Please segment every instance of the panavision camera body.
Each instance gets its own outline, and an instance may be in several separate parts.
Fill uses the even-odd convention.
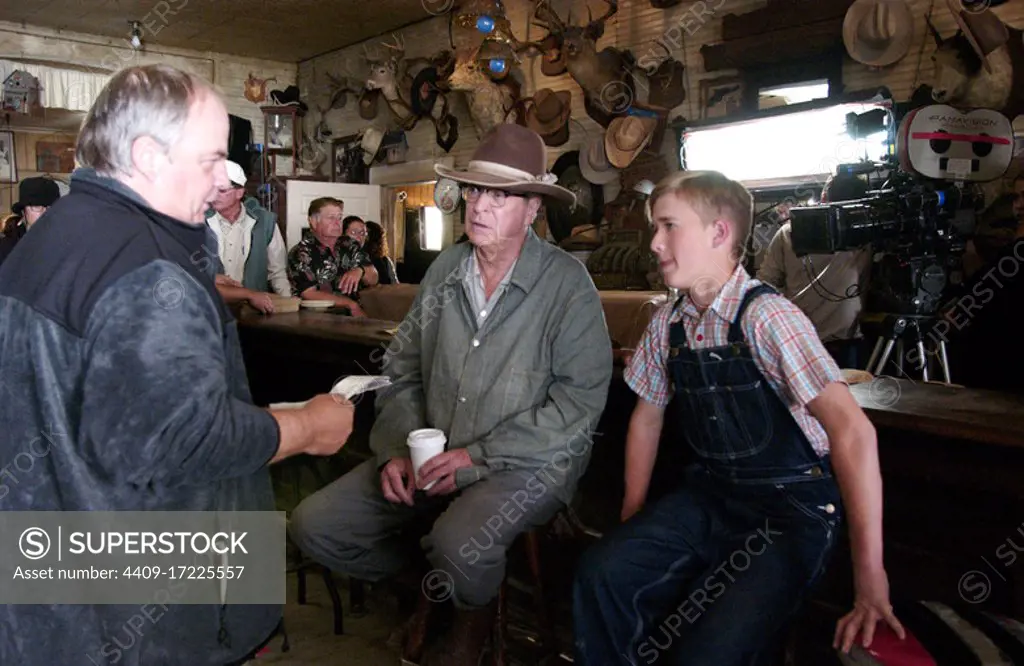
[[[866,198],[791,209],[792,245],[796,256],[850,251],[870,246],[874,259],[867,305],[868,311],[930,316],[938,309],[948,283],[957,280],[967,239],[972,235],[977,214],[985,202],[977,184],[1001,177],[1009,167],[1013,151],[1012,125],[1004,115],[984,108],[967,112],[944,105],[934,105],[912,110],[901,123],[897,137],[897,159],[887,163],[864,163],[841,166],[837,172],[860,176],[874,174],[881,186],[868,192]]]

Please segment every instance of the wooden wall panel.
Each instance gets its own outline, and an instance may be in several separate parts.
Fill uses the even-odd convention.
[[[242,57],[206,51],[192,51],[181,49],[149,47],[144,51],[135,52],[123,47],[124,41],[93,35],[55,31],[43,28],[0,22],[0,58],[27,58],[52,62],[56,68],[62,63],[100,68],[109,71],[136,64],[164,63],[175,66],[203,77],[217,85],[225,96],[229,112],[252,121],[256,142],[262,142],[263,123],[260,108],[243,97],[243,83],[250,72],[261,78],[277,78],[270,88],[283,88],[297,81],[297,64]]]
[[[665,10],[653,8],[647,0],[621,0],[618,15],[609,21],[599,46],[629,47],[642,64],[647,64],[665,52],[654,44],[659,38],[671,48],[674,56],[686,64],[687,99],[671,113],[671,117],[699,118],[699,88],[701,79],[722,77],[730,72],[705,73],[700,46],[721,41],[723,14],[742,13],[765,6],[765,0],[709,0],[705,2],[686,2]],[[947,36],[955,32],[955,23],[944,2],[933,0],[908,0],[915,18],[913,43],[907,56],[890,68],[873,69],[846,58],[843,71],[846,90],[871,89],[887,85],[898,99],[905,100],[932,73],[931,52],[935,49],[923,18],[932,7],[934,24]],[[549,165],[564,152],[579,148],[587,136],[602,129],[584,113],[581,91],[568,74],[552,79],[541,74],[538,57],[529,57],[520,65],[525,96],[542,87],[573,92],[573,110],[569,141],[564,146],[548,149]],[[380,40],[370,40],[299,64],[299,88],[312,97],[328,94],[327,73],[362,77],[365,68],[360,58],[364,44],[373,48]],[[448,45],[448,17],[443,15],[410,26],[402,31],[409,57],[429,56]],[[519,40],[538,39],[545,31],[526,22],[533,4],[524,0],[507,0],[505,9]],[[409,160],[435,158],[445,154],[434,143],[433,127],[424,122],[409,134]],[[359,117],[352,102],[345,109],[330,111],[326,120],[337,136],[353,133],[371,124]],[[477,143],[463,104],[458,104],[462,136],[451,152],[459,166],[466,163]],[[1009,25],[1024,28],[1024,2],[1014,1],[994,9]],[[588,4],[582,0],[554,0],[553,5],[564,19],[571,7],[573,17],[586,17]],[[673,135],[667,132],[662,150],[672,165],[677,163],[677,149]],[[590,0],[591,11],[598,15],[606,6],[599,0]],[[1016,125],[1024,129],[1024,117]]]

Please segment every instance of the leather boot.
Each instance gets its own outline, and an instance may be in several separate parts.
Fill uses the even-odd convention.
[[[454,622],[450,632],[435,649],[429,651],[424,666],[478,666],[482,651],[492,630],[497,606],[495,601],[485,607],[471,610],[454,609]]]
[[[431,611],[435,605],[425,595],[420,594],[415,612],[402,628],[400,637],[403,659],[413,663],[419,663],[422,656],[424,646],[428,632],[431,616]]]

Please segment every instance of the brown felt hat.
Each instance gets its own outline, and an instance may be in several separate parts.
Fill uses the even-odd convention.
[[[548,35],[541,43],[541,48],[543,52],[541,63],[541,71],[545,76],[554,77],[564,74],[567,70],[567,62],[562,42],[558,36],[554,35]]]
[[[988,72],[992,72],[992,66],[988,59],[988,55],[1005,44],[1009,39],[1009,33],[1006,24],[988,8],[978,12],[970,12],[962,10],[962,4],[953,0],[947,0],[947,4],[959,27]]]
[[[540,135],[527,127],[512,123],[506,123],[497,126],[483,138],[474,152],[466,170],[458,170],[441,165],[435,165],[435,171],[438,175],[463,183],[505,190],[518,193],[529,193],[551,196],[575,205],[575,195],[569,190],[556,184],[558,177],[547,171],[546,147]]]
[[[569,135],[568,123],[571,112],[571,93],[567,91],[555,92],[545,87],[534,94],[533,101],[526,113],[526,125],[541,136],[546,145],[554,147],[562,145],[568,141]]]

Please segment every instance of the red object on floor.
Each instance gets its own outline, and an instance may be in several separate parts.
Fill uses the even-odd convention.
[[[882,666],[936,666],[936,662],[912,634],[908,631],[905,639],[901,640],[893,630],[887,625],[879,622],[871,646],[865,650]]]

